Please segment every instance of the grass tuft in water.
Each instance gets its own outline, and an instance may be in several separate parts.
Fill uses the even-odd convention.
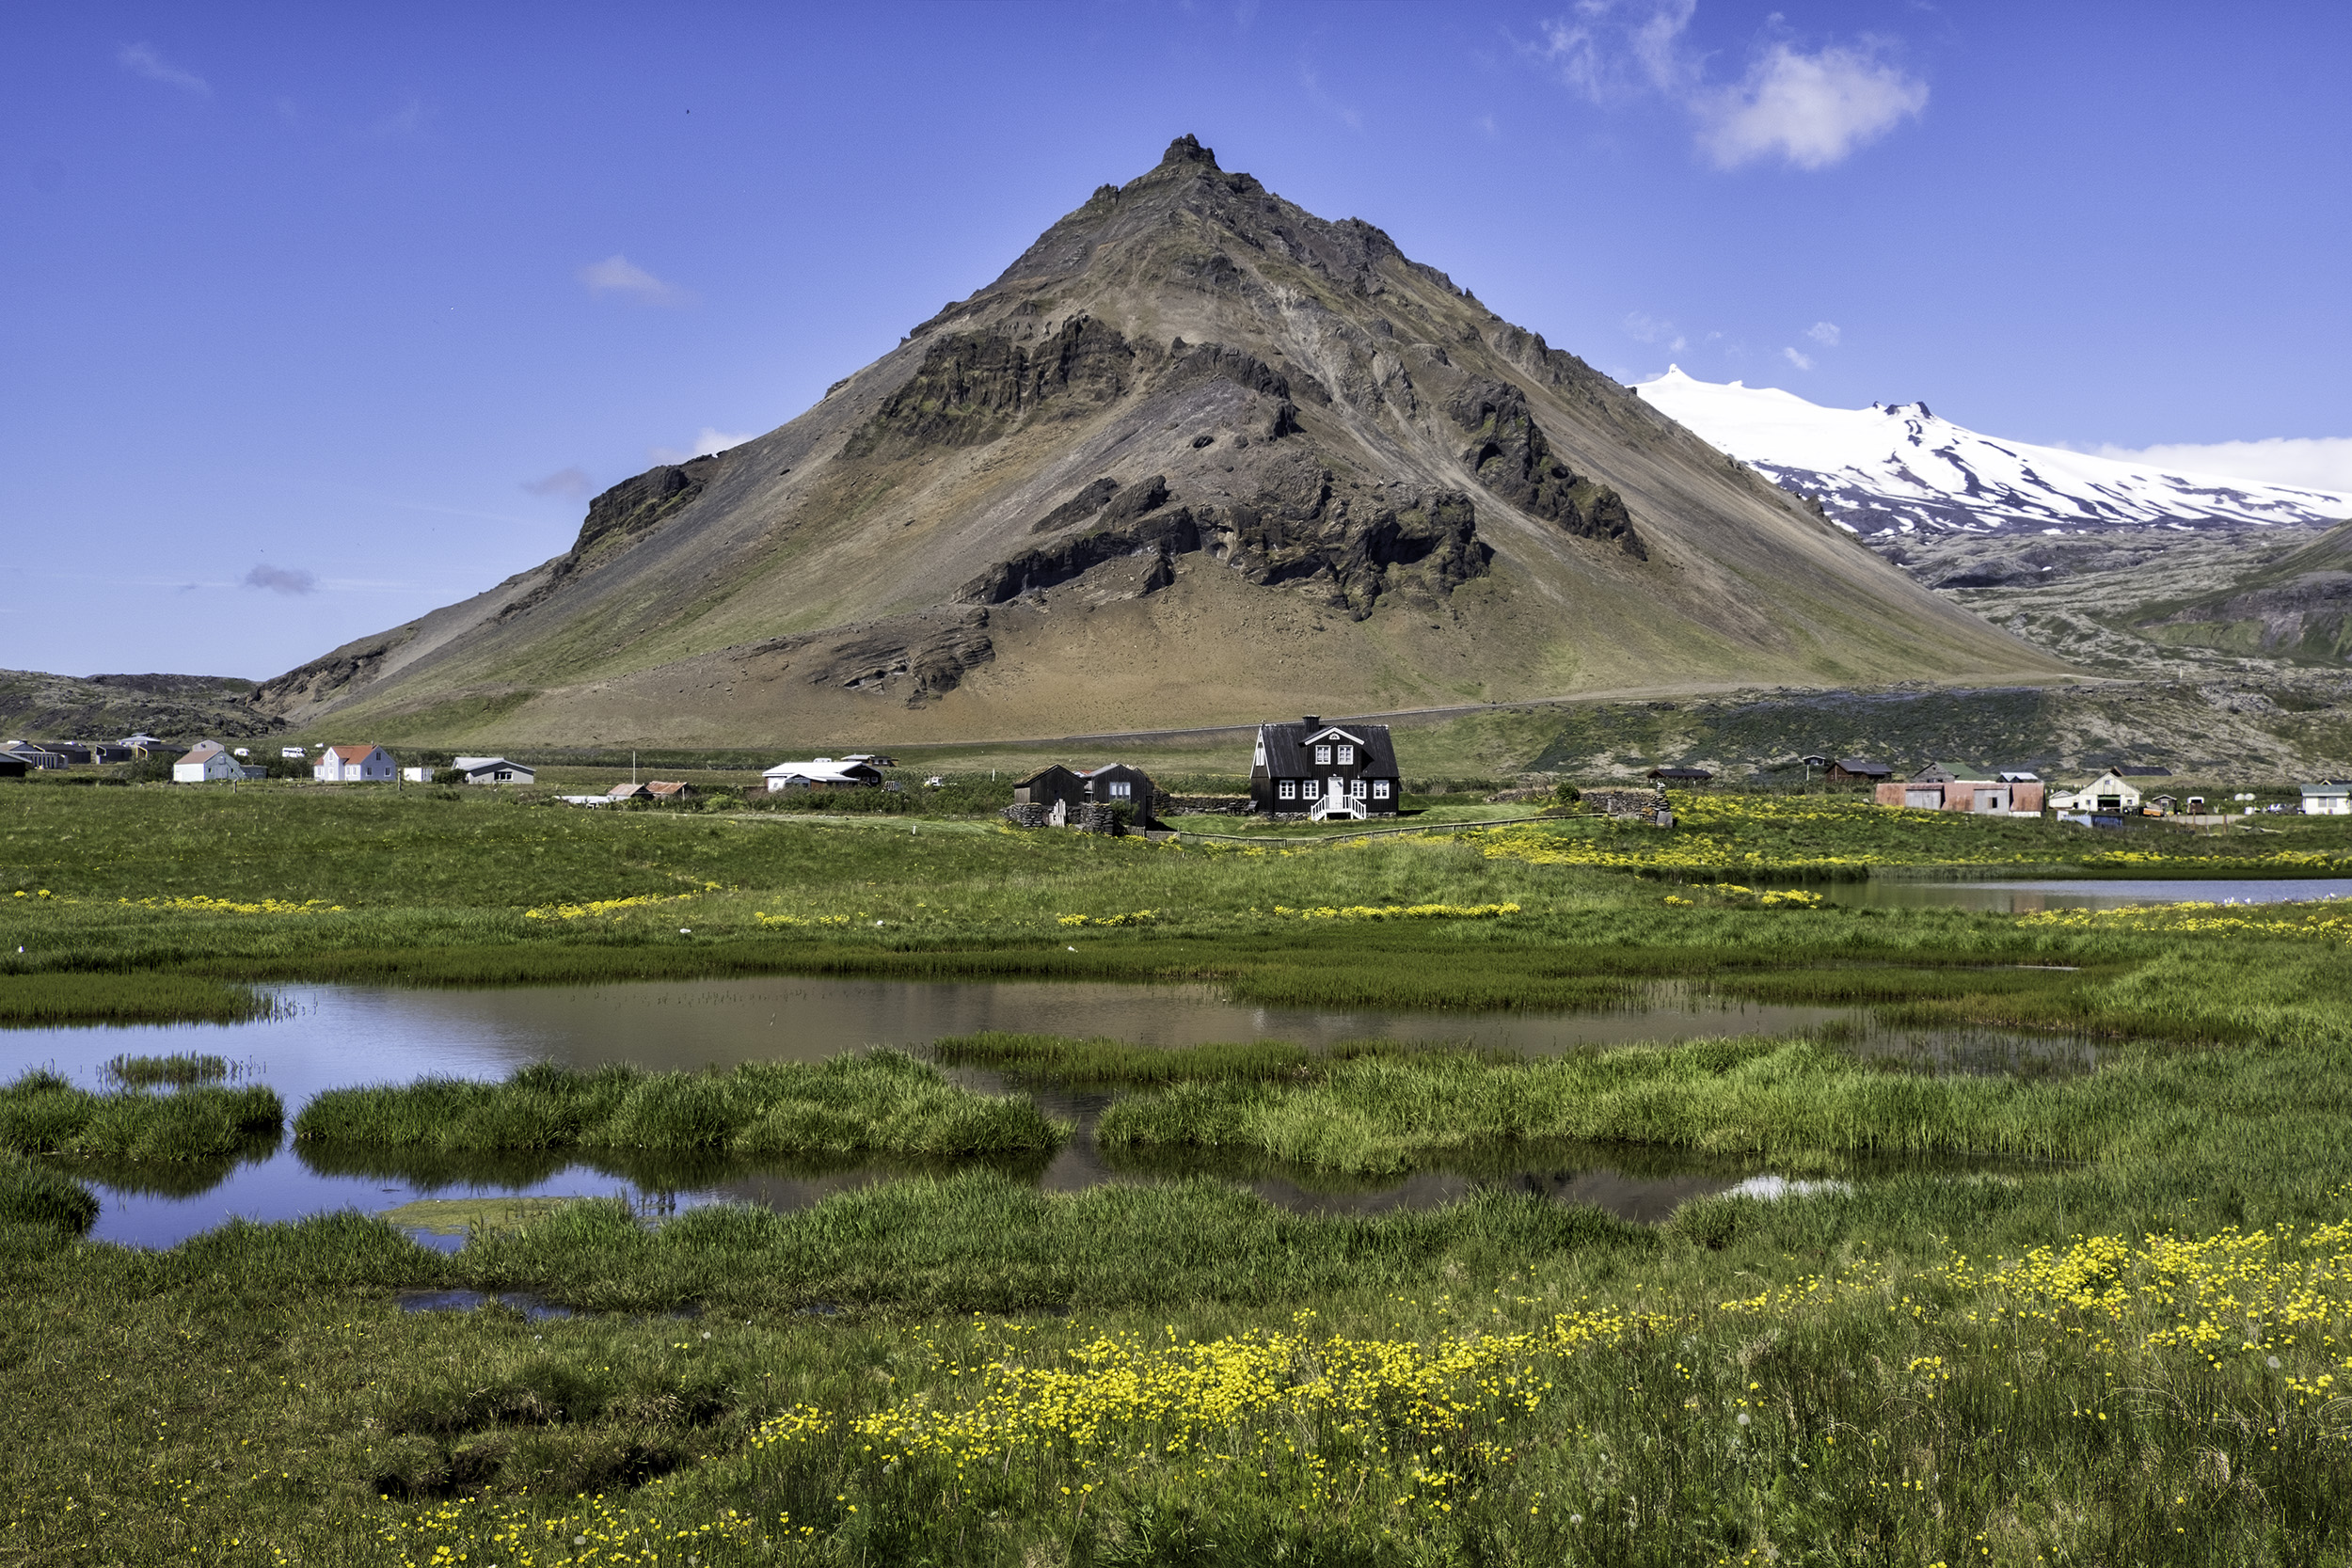
[[[1456,1055],[1501,1062],[1518,1060],[1516,1054],[1443,1042],[1408,1042],[1380,1039],[1343,1040],[1320,1053],[1285,1041],[1215,1042],[1184,1047],[1152,1047],[1107,1039],[996,1032],[940,1038],[932,1047],[942,1063],[988,1068],[1023,1078],[1075,1085],[1152,1087],[1189,1082],[1290,1083],[1318,1079],[1332,1064],[1375,1058],[1402,1059],[1433,1054]]]
[[[159,1056],[120,1054],[105,1062],[103,1071],[109,1080],[126,1087],[151,1087],[165,1085],[179,1087],[224,1082],[237,1075],[237,1069],[222,1055],[181,1053]]]
[[[238,1023],[273,1017],[278,1006],[273,996],[250,987],[198,974],[163,973],[98,973],[69,971],[0,974],[0,1026],[36,1027],[69,1022],[117,1023],[187,1022]]]
[[[1812,1151],[1861,1154],[1972,1153],[2063,1160],[2100,1159],[2132,1144],[2168,1136],[2211,1068],[2198,1054],[2132,1047],[2092,1076],[2057,1081],[1990,1075],[1934,1077],[1892,1070],[1810,1040],[1727,1039],[1496,1065],[1452,1053],[1335,1063],[1310,1083],[1178,1082],[1160,1094],[1119,1101],[1103,1113],[1096,1137],[1104,1148],[1240,1149],[1307,1166],[1361,1172],[1392,1171],[1452,1150],[1555,1138],[1663,1145],[1777,1156]],[[2242,1064],[2242,1085],[2259,1092],[2263,1116],[2307,1116],[2345,1098],[2307,1057],[2250,1052]]]
[[[135,1090],[101,1094],[80,1088],[56,1073],[37,1069],[0,1088],[0,1148],[19,1153],[124,1161],[185,1161],[214,1159],[249,1152],[257,1141],[276,1138],[283,1125],[283,1105],[277,1094],[267,1087],[193,1086],[169,1096]]]
[[[980,1096],[949,1084],[934,1068],[898,1052],[879,1051],[814,1064],[752,1063],[723,1073],[649,1072],[617,1065],[582,1072],[545,1062],[520,1069],[501,1085],[432,1077],[408,1085],[333,1090],[312,1099],[294,1124],[298,1143],[327,1147],[430,1149],[442,1151],[597,1150],[708,1151],[739,1157],[872,1154],[975,1156],[1057,1148],[1070,1131],[1022,1098]]]

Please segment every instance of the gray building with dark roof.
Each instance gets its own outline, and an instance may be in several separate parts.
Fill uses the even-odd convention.
[[[1316,716],[1307,716],[1300,722],[1262,724],[1259,728],[1251,772],[1250,792],[1253,811],[1275,816],[1303,816],[1318,821],[1334,816],[1358,819],[1397,815],[1401,799],[1401,781],[1388,726],[1344,722],[1327,723]]]

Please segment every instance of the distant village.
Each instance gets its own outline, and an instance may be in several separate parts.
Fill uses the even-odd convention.
[[[1019,827],[1109,833],[1162,831],[1167,816],[1221,815],[1315,823],[1395,818],[1405,812],[1406,791],[1388,726],[1308,717],[1257,725],[1246,795],[1174,797],[1130,764],[1049,765],[1013,782],[1002,816]],[[1809,755],[1800,759],[1806,785],[1868,796],[1883,808],[2051,819],[2096,829],[2153,817],[2183,826],[2219,826],[2255,814],[2352,815],[2352,784],[2330,779],[2298,785],[2299,800],[2261,800],[2254,790],[2234,791],[2228,799],[2166,789],[2169,768],[2117,765],[2071,785],[2046,781],[2033,770],[1934,763],[1904,779],[1892,766],[1865,757]],[[325,783],[535,787],[539,768],[502,756],[459,755],[441,765],[403,765],[389,749],[373,743],[277,747],[257,758],[252,748],[202,739],[183,752],[155,736],[138,733],[111,741],[0,741],[0,781],[78,768],[167,760],[174,784],[230,784],[291,778]],[[1716,776],[1702,768],[1659,767],[1647,770],[1648,787],[1542,785],[1502,791],[1493,801],[1575,806],[1587,813],[1672,826],[1667,787],[1708,787]],[[765,793],[906,790],[889,755],[854,752],[778,762],[762,772]],[[634,779],[598,793],[550,798],[575,807],[698,803],[706,792],[691,782]]]

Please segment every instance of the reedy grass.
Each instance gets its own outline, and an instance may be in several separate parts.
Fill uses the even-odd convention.
[[[406,1085],[331,1090],[313,1098],[296,1119],[297,1145],[460,1153],[575,1149],[721,1153],[739,1159],[818,1154],[979,1155],[1030,1152],[1057,1148],[1069,1132],[1023,1098],[980,1096],[949,1084],[934,1069],[898,1052],[880,1051],[814,1064],[750,1063],[723,1073],[647,1072],[619,1065],[582,1072],[547,1062],[521,1069],[501,1085],[436,1077]]]
[[[2198,1053],[2126,1050],[2090,1077],[2058,1080],[1973,1076],[1928,1077],[1890,1070],[1809,1040],[1724,1039],[1496,1065],[1446,1054],[1336,1063],[1311,1078],[1284,1082],[1177,1082],[1161,1093],[1115,1101],[1097,1123],[1097,1140],[1106,1148],[1239,1149],[1296,1164],[1354,1172],[1397,1171],[1447,1151],[1549,1139],[1652,1144],[1763,1155],[1971,1153],[2055,1160],[2099,1160],[2127,1146],[2183,1135],[2187,1117],[2224,1117],[2244,1128],[2352,1112],[2352,1092],[2343,1087],[2352,1051],[2247,1053],[2225,1098],[2213,1092],[2211,1064]]]
[[[89,1190],[62,1172],[12,1152],[0,1155],[0,1227],[23,1226],[79,1236],[89,1228],[100,1213],[100,1202]]]
[[[190,1022],[233,1023],[271,1016],[273,999],[245,985],[194,974],[127,971],[105,973],[35,971],[0,974],[0,1026],[35,1026],[66,1022],[141,1023]]]
[[[97,1095],[54,1073],[36,1069],[0,1088],[0,1148],[16,1153],[134,1162],[209,1161],[250,1151],[258,1141],[275,1141],[283,1124],[283,1105],[276,1092],[264,1086],[195,1086],[164,1096],[135,1089]]]
[[[1453,1043],[1366,1039],[1341,1041],[1321,1052],[1275,1039],[1171,1047],[1138,1046],[1119,1040],[985,1031],[972,1036],[941,1037],[930,1048],[943,1064],[990,1068],[1025,1080],[1049,1081],[1074,1086],[1148,1087],[1181,1082],[1290,1082],[1317,1077],[1327,1064],[1376,1056],[1414,1056],[1434,1053],[1478,1054]],[[1516,1053],[1499,1053],[1490,1058],[1516,1060]]]
[[[226,1081],[235,1070],[227,1058],[214,1053],[178,1053],[166,1055],[119,1055],[106,1061],[103,1070],[107,1078],[126,1087],[152,1087],[163,1084],[178,1087]]]

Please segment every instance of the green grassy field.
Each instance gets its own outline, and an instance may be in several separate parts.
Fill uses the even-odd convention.
[[[1140,1171],[1200,1151],[1338,1177],[1531,1159],[1726,1161],[1747,1150],[1823,1183],[1782,1196],[1697,1197],[1655,1229],[1493,1186],[1440,1209],[1335,1217],[1285,1213],[1228,1180],[1193,1176],[1049,1194],[1028,1169],[945,1167],[841,1193],[799,1214],[718,1205],[656,1223],[609,1200],[503,1210],[450,1254],[359,1214],[219,1228],[163,1253],[81,1241],[97,1211],[76,1162],[144,1160],[155,1191],[283,1113],[197,1065],[135,1064],[111,1095],[33,1077],[0,1093],[0,1554],[28,1563],[2317,1563],[2352,1561],[2351,922],[2327,904],[2009,915],[1825,907],[1779,891],[1867,872],[2324,873],[2352,858],[2352,824],[2281,822],[2278,833],[2103,835],[1753,797],[1687,802],[1673,834],[1577,820],[1354,844],[1179,847],[1001,830],[985,820],[569,812],[474,796],[288,790],[0,789],[0,1018],[233,1017],[288,979],[525,984],[756,973],[1204,980],[1258,1001],[1466,1008],[1609,1005],[1659,979],[1765,1000],[1849,1002],[1907,1027],[2000,1027],[2102,1042],[2092,1074],[1940,1078],[1819,1038],[1632,1049],[1533,1063],[1395,1047],[1311,1054],[1257,1041],[1181,1052],[1010,1035],[942,1041],[941,1057],[1105,1094],[1104,1155]],[[1050,1137],[939,1140],[987,1102],[902,1057],[778,1073],[553,1075],[326,1097],[302,1112],[304,1158],[393,1165],[556,1138],[617,1161],[723,1150],[788,1103],[792,1149],[1005,1148],[1034,1161]],[[529,1292],[576,1315],[399,1310],[412,1290]]]

